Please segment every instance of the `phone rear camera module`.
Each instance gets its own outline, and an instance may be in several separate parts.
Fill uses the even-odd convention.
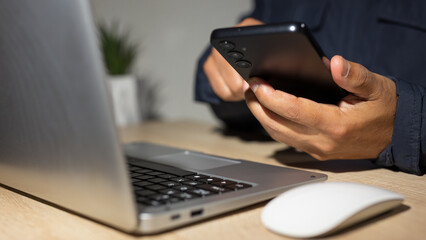
[[[239,60],[243,58],[245,56],[241,53],[236,51],[231,51],[227,53],[228,56],[236,60]]]
[[[219,43],[219,47],[224,50],[227,51],[234,49],[235,45],[234,43],[227,41],[223,41]]]
[[[235,63],[238,67],[243,68],[249,68],[253,65],[248,61],[244,60],[239,60],[241,61],[238,61]]]

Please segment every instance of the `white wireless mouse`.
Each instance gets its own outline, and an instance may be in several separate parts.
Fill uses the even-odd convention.
[[[271,201],[265,206],[261,214],[261,219],[263,223],[267,228],[276,233],[292,237],[303,238],[308,238],[327,235],[341,229],[389,210],[401,204],[405,197],[389,190],[362,184],[345,182],[326,182],[324,183],[315,183],[305,185],[288,190]]]

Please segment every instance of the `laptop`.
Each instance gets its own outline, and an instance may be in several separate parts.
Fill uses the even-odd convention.
[[[18,1],[0,1],[0,183],[5,187],[52,205],[130,233],[147,234],[158,233],[269,199],[292,187],[313,182],[324,181],[327,175],[210,155],[185,149],[180,149],[148,143],[132,143],[122,146],[118,139],[102,62],[96,39],[96,33],[88,2],[83,0],[22,0]]]

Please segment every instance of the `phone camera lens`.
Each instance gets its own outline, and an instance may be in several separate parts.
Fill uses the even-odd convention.
[[[253,65],[248,61],[244,60],[239,60],[241,61],[237,61],[236,64],[238,67],[243,68],[249,68]]]
[[[227,55],[232,58],[236,60],[242,59],[244,56],[242,53],[235,51],[230,51],[232,52],[228,52]]]
[[[231,42],[227,41],[223,41],[219,43],[220,48],[224,49],[222,50],[228,51],[234,49],[235,45]]]

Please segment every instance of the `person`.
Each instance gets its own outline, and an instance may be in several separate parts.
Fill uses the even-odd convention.
[[[322,104],[273,89],[264,79],[252,78],[246,83],[219,54],[215,49],[209,48],[200,58],[196,75],[195,100],[209,103],[214,113],[229,127],[255,128],[259,123],[273,139],[301,150],[320,160],[339,159],[371,159],[380,166],[396,168],[402,171],[419,175],[424,174],[426,167],[426,104],[425,100],[426,74],[423,63],[426,59],[426,2],[420,0],[398,1],[362,0],[358,1],[256,0],[254,10],[240,22],[240,26],[291,21],[305,22],[330,61],[326,64],[330,69],[334,82],[350,93],[336,105]]]

